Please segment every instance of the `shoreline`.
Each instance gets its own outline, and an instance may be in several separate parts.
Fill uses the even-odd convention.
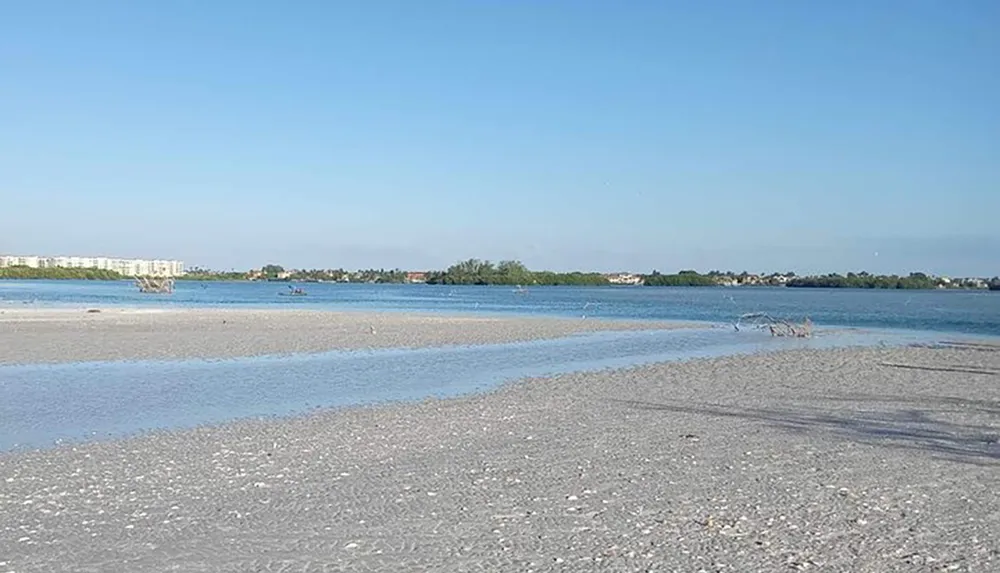
[[[812,289],[835,290],[885,291],[904,290],[914,292],[944,291],[965,292],[988,292],[998,290],[989,287],[990,277],[968,277],[974,280],[984,281],[984,286],[911,286],[902,288],[895,286],[851,286],[840,284],[800,284],[766,283],[730,284],[723,283],[707,284],[626,284],[606,283],[584,284],[540,284],[530,285],[531,288],[667,288],[756,289]],[[485,284],[465,283],[461,284],[393,282],[381,283],[347,282],[332,280],[303,280],[222,279],[196,278],[181,275],[168,277],[178,283],[229,284],[286,284],[309,285],[319,284],[328,285],[345,285],[376,284],[400,287],[417,288],[432,287],[439,288],[468,287],[508,288],[519,286],[514,283],[498,282]],[[0,276],[0,282],[55,282],[134,283],[136,277],[124,276],[117,278],[53,277],[20,277]],[[873,278],[884,278],[905,279],[905,276],[885,275],[874,275]],[[822,279],[827,275],[797,277],[803,279]]]
[[[416,312],[403,309],[379,311],[357,309],[329,310],[266,307],[262,308],[80,307],[62,308],[24,308],[0,310],[0,366],[56,365],[259,358],[277,358],[338,352],[399,349],[464,348],[513,343],[526,343],[600,333],[696,330],[729,330],[730,324],[705,321],[682,321],[649,319],[571,318],[543,315],[443,311],[439,312]],[[870,336],[881,334],[896,340],[890,346],[917,344],[1000,344],[1000,336],[893,328],[820,325],[816,336]],[[876,344],[870,340],[838,347],[863,349]]]
[[[96,567],[108,571],[308,569],[398,570],[402,568],[459,571],[489,562],[493,570],[700,569],[715,563],[723,570],[788,570],[790,562],[821,570],[988,570],[1000,561],[1000,497],[993,491],[1000,460],[1000,409],[994,397],[1000,370],[1000,346],[980,348],[881,348],[789,351],[706,359],[522,380],[479,394],[411,403],[339,408],[286,418],[242,421],[34,451],[0,454],[0,509],[8,517],[0,529],[0,561],[14,571],[54,571]]]
[[[274,309],[114,308],[90,312],[85,308],[66,309],[5,309],[0,315],[0,365],[142,360],[207,359],[318,353],[329,351],[387,348],[419,348],[445,346],[469,346],[561,338],[577,334],[611,331],[698,329],[711,328],[707,323],[677,321],[593,319],[511,316],[489,316],[473,314]]]

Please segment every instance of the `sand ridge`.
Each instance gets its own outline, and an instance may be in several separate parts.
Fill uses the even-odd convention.
[[[695,323],[516,317],[499,317],[350,311],[209,309],[102,309],[97,313],[89,313],[84,309],[13,309],[0,313],[0,364],[47,363],[102,360],[221,358],[298,353],[309,353],[340,349],[391,348],[517,342],[560,337],[581,333],[616,330],[661,329],[706,326]]]

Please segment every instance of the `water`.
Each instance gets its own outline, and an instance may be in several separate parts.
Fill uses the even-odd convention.
[[[738,332],[728,329],[699,329],[695,330],[601,333],[528,343],[426,349],[337,352],[309,355],[219,360],[108,362],[0,367],[0,451],[53,445],[57,441],[115,437],[152,429],[181,428],[242,418],[296,414],[317,406],[328,407],[459,395],[491,388],[504,381],[576,371],[615,368],[679,359],[794,348],[821,348],[863,344],[928,342],[939,338],[937,334],[906,331],[843,331],[805,339],[774,339],[761,332]]]
[[[309,295],[304,297],[277,296],[288,287],[281,283],[179,282],[172,295],[143,295],[127,282],[45,281],[0,281],[0,308],[21,306],[236,307],[267,307],[442,312],[464,312],[632,319],[661,319],[730,322],[739,314],[760,311],[791,318],[809,317],[818,325],[854,326],[991,335],[1000,335],[1000,292],[935,290],[931,291],[760,288],[532,287],[526,295],[515,294],[510,287],[411,285],[303,284]]]
[[[483,390],[505,381],[526,377],[771,349],[926,342],[959,336],[1000,336],[1000,293],[965,291],[880,291],[762,288],[540,287],[516,295],[510,287],[462,287],[419,285],[308,284],[306,297],[277,296],[288,287],[280,283],[214,283],[180,282],[172,295],[142,295],[128,282],[40,281],[0,281],[0,309],[43,307],[257,307],[477,313],[632,319],[665,319],[729,323],[740,314],[760,311],[797,320],[808,315],[819,326],[865,327],[861,330],[828,330],[811,340],[774,339],[758,332],[734,332],[731,328],[594,334],[547,341],[475,347],[330,353],[291,357],[16,366],[0,366],[0,451],[23,447],[46,447],[58,441],[125,436],[143,430],[186,427],[250,417],[297,414],[313,408],[457,395]]]

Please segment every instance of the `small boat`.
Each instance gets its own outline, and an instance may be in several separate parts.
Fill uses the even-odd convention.
[[[278,295],[281,296],[305,296],[307,295],[306,291],[301,288],[289,286],[289,291],[285,292],[279,292]]]
[[[528,294],[528,290],[521,285],[516,285],[516,288],[511,291],[515,294],[522,295]]]

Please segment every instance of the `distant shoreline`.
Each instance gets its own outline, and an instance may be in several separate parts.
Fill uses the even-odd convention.
[[[979,290],[1000,290],[1000,278],[969,277],[961,278],[938,276],[922,272],[911,272],[906,275],[886,275],[872,274],[865,271],[802,276],[792,272],[752,273],[714,270],[704,274],[694,270],[682,270],[668,275],[655,270],[648,273],[579,271],[559,272],[544,270],[531,270],[518,260],[508,260],[495,263],[488,260],[469,259],[456,263],[444,270],[406,271],[399,269],[365,269],[353,271],[342,269],[289,269],[271,264],[245,271],[217,271],[196,267],[156,276],[182,281],[214,282],[219,281],[248,281],[323,283],[431,284],[454,286],[467,285],[483,286],[490,285],[513,287],[519,290],[543,286],[667,286],[671,287],[712,286],[764,286],[806,288],[846,288],[906,290],[960,289]],[[130,275],[102,268],[35,266],[0,266],[0,279],[41,280],[57,279],[124,280],[134,279]]]
[[[563,284],[529,285],[529,288],[577,287],[596,288],[687,288],[750,289],[769,288],[851,290],[869,291],[873,290],[946,291],[1000,291],[1000,283],[987,283],[981,286],[857,286],[842,284],[677,284],[610,284],[587,284],[583,285]],[[210,278],[178,276],[173,279],[178,282],[189,283],[232,283],[247,284],[267,282],[278,283],[355,285],[397,285],[447,287],[508,287],[513,286],[505,283],[479,284],[438,284],[403,282],[361,282],[322,280],[309,280],[291,279],[267,280],[236,278],[215,279]],[[29,278],[6,276],[0,273],[0,281],[6,282],[55,281],[84,281],[97,283],[104,282],[111,283],[132,282],[135,280],[129,277],[113,278],[76,276],[68,277],[33,277]]]

